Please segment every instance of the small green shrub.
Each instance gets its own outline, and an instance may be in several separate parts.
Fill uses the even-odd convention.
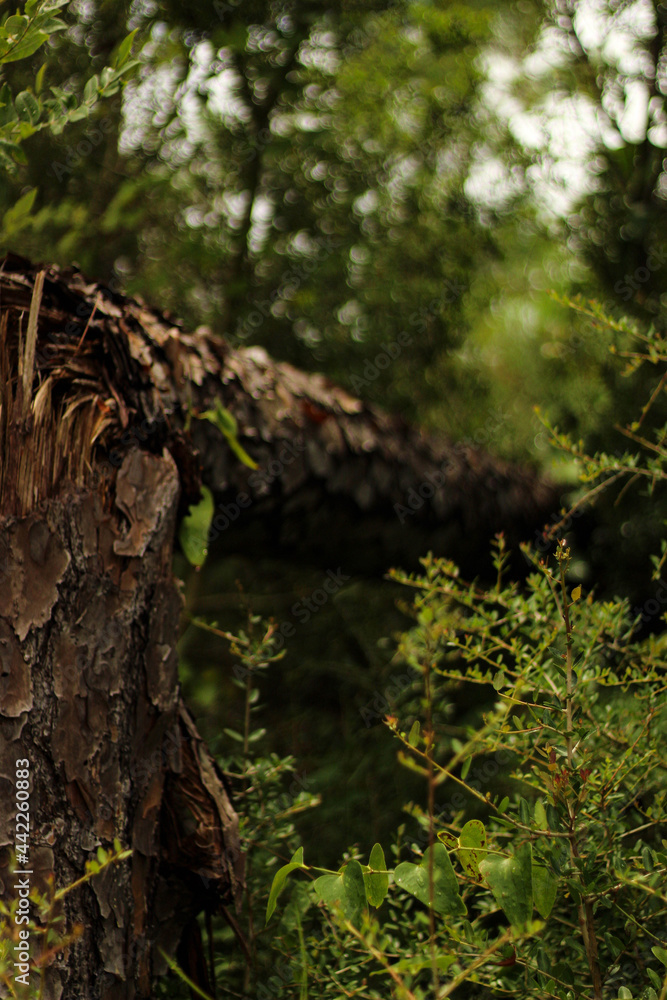
[[[232,784],[234,803],[239,814],[241,843],[246,857],[246,888],[240,913],[212,916],[208,928],[214,961],[214,982],[233,995],[248,997],[261,996],[263,983],[276,976],[281,984],[292,982],[295,974],[289,960],[277,964],[272,928],[264,928],[263,919],[265,886],[276,866],[290,857],[297,844],[296,817],[320,804],[320,797],[309,791],[310,779],[299,771],[293,755],[281,756],[266,749],[266,730],[255,723],[262,710],[262,683],[268,672],[284,655],[284,651],[276,651],[276,625],[249,613],[246,628],[234,634],[219,628],[215,622],[192,619],[193,624],[225,641],[235,661],[233,668],[234,684],[242,693],[244,709],[239,729],[224,728],[219,740],[211,741],[223,748],[216,758]],[[155,996],[177,998],[195,994],[207,999],[208,994],[192,981],[172,956],[164,955],[176,979],[159,981]],[[184,991],[183,984],[192,992]]]
[[[639,618],[624,601],[600,602],[569,578],[570,550],[563,537],[547,559],[523,549],[532,571],[522,586],[505,579],[507,555],[501,536],[495,548],[496,586],[486,589],[462,581],[453,563],[428,556],[418,577],[394,572],[391,577],[415,591],[415,627],[401,639],[397,657],[422,674],[424,694],[384,721],[400,744],[399,761],[423,777],[426,804],[409,806],[418,833],[406,838],[404,826],[390,847],[391,865],[378,843],[366,857],[350,850],[337,872],[313,867],[300,848],[274,876],[266,909],[269,925],[276,924],[284,955],[300,954],[301,981],[280,996],[428,998],[504,996],[593,1000],[611,997],[663,1000],[667,997],[667,842],[665,832],[667,706],[664,643],[660,638],[638,639]],[[664,374],[638,421],[623,432],[643,450],[637,454],[585,456],[580,447],[550,428],[553,440],[581,463],[584,486],[579,505],[617,482],[646,481],[651,491],[666,476],[667,427],[649,428],[651,407],[667,380]],[[624,352],[631,368],[667,362],[667,343],[655,331],[645,336],[624,328],[622,332],[639,338]],[[465,687],[478,691],[477,723],[457,727],[447,703]],[[284,890],[301,871],[312,881],[297,885],[278,923],[275,914]],[[664,542],[654,568],[658,580],[666,558]],[[605,320],[592,306],[596,323]]]

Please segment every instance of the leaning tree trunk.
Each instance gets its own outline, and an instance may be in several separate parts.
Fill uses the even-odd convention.
[[[86,861],[118,839],[133,855],[67,895],[64,906],[69,925],[83,928],[68,950],[54,950],[44,957],[45,997],[117,1000],[150,996],[153,977],[165,969],[160,949],[173,956],[183,932],[202,908],[237,901],[244,880],[236,819],[225,785],[179,697],[175,648],[181,600],[171,570],[176,520],[199,495],[202,475],[216,497],[213,534],[250,547],[332,545],[337,555],[386,565],[397,556],[414,557],[429,548],[461,558],[501,528],[512,537],[526,537],[557,504],[552,489],[530,473],[498,461],[477,449],[434,440],[348,395],[323,379],[273,362],[259,350],[233,351],[203,328],[191,335],[165,317],[69,271],[37,268],[10,254],[0,265],[0,891],[6,902],[16,895],[11,855],[25,796],[16,771],[30,771],[28,880],[42,890],[53,872],[59,888],[81,877]],[[217,403],[223,405],[227,435],[202,415]],[[229,416],[235,416],[242,445],[259,467],[246,464]]]
[[[45,998],[149,998],[154,975],[166,970],[160,949],[174,956],[184,928],[209,898],[224,903],[238,896],[243,879],[237,820],[223,783],[179,697],[175,648],[181,602],[172,574],[172,549],[180,490],[178,466],[166,447],[153,453],[134,444],[116,466],[96,461],[93,448],[109,419],[118,385],[125,396],[143,391],[127,356],[91,331],[92,355],[79,349],[84,326],[58,315],[50,344],[39,328],[48,326],[52,291],[39,273],[30,292],[29,310],[11,294],[22,289],[18,276],[3,288],[0,366],[1,411],[0,648],[0,881],[9,897],[28,887],[44,891],[53,872],[59,887],[77,880],[98,847],[109,848],[116,839],[133,850],[129,861],[109,868],[65,898],[67,925],[82,931],[68,953],[59,947],[44,966]],[[38,975],[18,964],[11,971],[35,991]],[[28,847],[17,876],[9,849]],[[91,361],[100,367],[94,375],[107,391],[91,393]],[[22,911],[7,923],[19,945]],[[40,935],[30,934],[31,958],[39,961]],[[17,810],[17,799],[23,802],[29,770],[29,813]]]

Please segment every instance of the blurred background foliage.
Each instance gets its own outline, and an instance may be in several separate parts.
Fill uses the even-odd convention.
[[[0,203],[2,245],[34,259],[72,264],[180,316],[190,325],[205,323],[233,344],[263,344],[275,357],[324,374],[359,394],[435,431],[476,442],[497,454],[537,464],[576,496],[576,465],[553,457],[533,409],[537,405],[562,429],[582,438],[588,451],[625,447],[613,425],[631,420],[655,386],[644,369],[626,378],[610,354],[609,334],[553,296],[598,298],[608,312],[662,328],[667,267],[665,5],[651,0],[225,0],[74,0],[65,11],[70,30],[55,35],[34,57],[2,68],[15,90],[60,85],[76,93],[132,29],[139,68],[123,93],[97,105],[93,115],[55,135],[40,131],[25,142],[26,162],[4,172]],[[323,862],[363,835],[368,844],[395,820],[367,790],[386,775],[387,797],[406,797],[410,785],[394,790],[395,768],[372,751],[383,726],[366,726],[360,711],[393,676],[391,634],[406,626],[388,583],[355,580],[297,632],[266,691],[266,724],[276,751],[294,754],[313,781],[309,791],[333,794],[304,822]],[[601,592],[649,597],[648,553],[655,550],[667,512],[659,497],[642,504],[635,493],[614,508],[612,496],[578,524],[576,572]],[[240,553],[185,579],[189,608],[234,631],[244,613],[235,581],[241,580],[252,610],[281,620],[297,598],[316,587],[323,568],[251,562]],[[224,753],[223,721],[242,709],[227,681],[225,645],[188,628],[183,638],[184,683],[208,735]],[[406,331],[412,342],[393,361],[391,348]],[[665,423],[664,402],[658,401],[651,419]],[[14,211],[19,198],[34,190],[34,202]]]

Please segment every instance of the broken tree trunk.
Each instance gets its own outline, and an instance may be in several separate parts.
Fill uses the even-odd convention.
[[[558,504],[551,488],[533,474],[494,459],[478,449],[434,440],[350,396],[324,379],[272,361],[259,349],[233,350],[203,327],[192,334],[159,313],[68,270],[38,268],[11,254],[0,264],[0,856],[0,892],[11,899],[10,848],[16,844],[16,760],[28,760],[31,774],[29,864],[37,887],[53,872],[59,887],[79,877],[96,848],[118,840],[133,850],[132,858],[66,897],[67,920],[84,928],[68,954],[53,954],[46,969],[46,997],[119,999],[150,996],[152,979],[165,968],[158,949],[173,955],[183,929],[204,905],[236,900],[243,882],[237,823],[226,789],[179,697],[175,648],[181,600],[170,570],[177,519],[197,497],[203,480],[218,504],[210,536],[218,545],[304,552],[326,559],[327,548],[370,571],[413,560],[429,548],[471,564],[487,551],[489,535],[504,528],[511,540],[528,536]],[[236,418],[239,439],[196,417],[217,403]],[[258,468],[238,460],[240,444]]]

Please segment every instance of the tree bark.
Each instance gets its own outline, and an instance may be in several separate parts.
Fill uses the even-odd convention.
[[[0,265],[0,861],[0,890],[5,901],[14,895],[10,850],[16,843],[16,760],[30,762],[30,884],[43,888],[52,872],[59,887],[78,879],[98,846],[108,848],[117,837],[133,856],[65,897],[67,921],[84,929],[68,951],[45,957],[45,998],[122,1000],[150,996],[152,980],[166,968],[159,949],[174,956],[183,931],[202,908],[237,901],[244,882],[237,821],[225,784],[179,696],[175,647],[181,600],[171,571],[176,522],[198,496],[203,476],[218,504],[211,534],[223,545],[327,552],[383,571],[391,561],[412,561],[428,548],[474,562],[498,529],[525,538],[557,504],[553,489],[530,472],[498,461],[478,449],[429,439],[416,430],[362,403],[324,379],[272,361],[260,349],[233,350],[206,329],[188,333],[170,318],[85,279],[78,271],[36,267],[10,254]],[[236,417],[241,445],[258,465],[252,470],[211,422],[199,417],[217,401]]]
[[[30,311],[6,301],[2,301],[2,521],[0,528],[0,877],[5,898],[15,895],[9,848],[16,842],[16,761],[27,761],[30,772],[29,861],[19,867],[30,871],[29,886],[44,890],[52,872],[59,887],[77,880],[99,845],[108,849],[116,837],[133,851],[130,861],[110,868],[66,898],[65,910],[69,926],[81,925],[82,933],[68,954],[53,954],[44,972],[46,998],[149,998],[153,978],[167,969],[159,949],[174,956],[184,928],[203,905],[237,900],[244,880],[237,821],[225,785],[179,698],[176,647],[181,600],[170,569],[180,488],[177,465],[167,448],[153,454],[133,443],[117,466],[95,466],[90,447],[106,404],[91,396],[73,338],[54,340],[51,356],[43,352]],[[49,313],[49,284],[37,279],[30,294]],[[39,935],[30,935],[35,960]],[[121,367],[113,377],[131,374]]]

